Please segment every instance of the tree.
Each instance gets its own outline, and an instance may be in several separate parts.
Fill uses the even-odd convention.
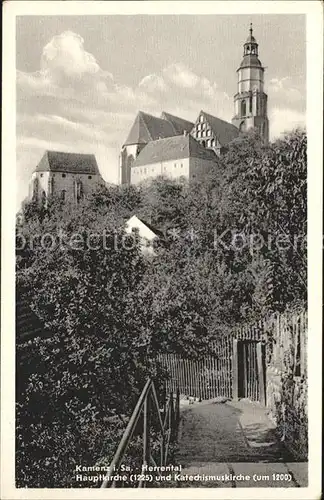
[[[17,284],[28,296],[34,311],[44,323],[50,335],[19,344],[17,351],[17,429],[18,483],[22,486],[73,486],[73,469],[76,463],[93,464],[102,457],[110,456],[148,375],[161,379],[165,376],[157,361],[157,353],[176,352],[193,358],[205,353],[211,341],[240,324],[256,320],[273,311],[280,311],[306,300],[306,249],[302,241],[306,234],[307,141],[305,131],[296,131],[265,147],[253,133],[242,136],[230,144],[226,154],[206,178],[191,184],[160,179],[139,187],[108,186],[78,205],[63,204],[53,198],[44,206],[29,204],[24,209],[23,224],[17,227]],[[137,237],[125,234],[124,222],[135,213],[161,230],[169,231],[168,246],[160,245],[153,259],[144,258]]]

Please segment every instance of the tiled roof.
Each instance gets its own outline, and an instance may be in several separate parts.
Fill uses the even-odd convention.
[[[225,146],[239,135],[239,130],[235,126],[230,123],[213,116],[201,110],[200,116],[202,113],[209,124],[214,134],[218,139],[221,145]]]
[[[160,238],[163,239],[165,239],[165,236],[163,232],[152,225],[148,222],[141,218],[138,219],[144,224],[155,234]]]
[[[176,132],[172,124],[168,121],[162,118],[159,118],[140,111],[137,115],[124,145],[139,144],[146,144],[151,141],[176,135]]]
[[[189,135],[181,135],[149,142],[142,150],[134,162],[132,167],[147,165],[163,161],[175,160],[185,158],[194,157],[213,161],[217,162],[217,158],[214,152],[205,148],[198,143],[193,137]]]
[[[194,126],[194,123],[176,116],[170,114],[166,112],[163,112],[161,117],[171,122],[176,132],[176,135],[182,135],[186,130],[189,134]]]
[[[35,172],[48,171],[57,172],[74,173],[98,175],[99,172],[95,156],[91,154],[72,153],[52,151],[46,151],[36,168]]]
[[[157,236],[162,239],[166,238],[165,237],[164,233],[159,229],[153,226],[153,225],[142,218],[139,217],[135,215],[128,220],[128,223],[133,222],[134,218],[136,219],[146,226],[149,230]]]

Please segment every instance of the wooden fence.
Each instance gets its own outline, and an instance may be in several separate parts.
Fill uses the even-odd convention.
[[[168,371],[170,378],[167,384],[167,391],[175,391],[179,387],[180,393],[203,399],[208,399],[220,396],[230,398],[232,393],[232,339],[228,337],[224,337],[218,342],[213,342],[210,346],[210,353],[199,359],[188,359],[176,354],[159,355],[159,360],[162,366]]]
[[[178,386],[181,394],[206,399],[214,398],[220,396],[228,398],[233,398],[233,379],[234,383],[234,396],[237,396],[237,386],[239,386],[238,397],[246,397],[252,400],[263,402],[262,392],[266,382],[266,373],[268,368],[272,369],[279,373],[289,373],[296,377],[306,375],[307,363],[307,311],[300,311],[273,315],[253,325],[243,326],[234,330],[231,334],[211,343],[209,353],[198,359],[189,359],[177,354],[167,354],[158,356],[160,363],[169,372],[168,391],[175,391]],[[237,349],[235,356],[233,350],[234,341],[236,341]],[[262,365],[264,373],[259,370]]]

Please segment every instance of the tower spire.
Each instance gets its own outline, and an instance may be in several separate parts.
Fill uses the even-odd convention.
[[[268,138],[267,98],[267,96],[264,91],[264,69],[258,57],[258,45],[257,41],[253,35],[253,26],[250,22],[248,36],[243,46],[244,47],[243,58],[237,71],[238,79],[238,90],[234,97],[235,113],[232,123],[242,131],[252,128],[257,128],[262,138],[267,142]]]

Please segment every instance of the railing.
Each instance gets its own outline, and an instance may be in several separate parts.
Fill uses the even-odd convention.
[[[164,408],[160,410],[157,394],[154,383],[152,379],[148,379],[139,398],[111,463],[108,470],[114,474],[118,473],[121,464],[130,443],[141,414],[143,414],[143,455],[142,464],[147,466],[152,465],[156,467],[157,465],[151,454],[150,440],[151,420],[154,411],[157,415],[158,429],[161,434],[160,447],[160,465],[163,466],[167,463],[170,444],[177,440],[177,434],[180,416],[180,399],[179,390],[176,391],[176,395],[174,398],[174,393],[170,392],[168,398],[164,397]],[[109,479],[109,471],[100,488],[116,487],[115,482]],[[140,481],[137,487],[141,488],[146,486],[145,481]]]

